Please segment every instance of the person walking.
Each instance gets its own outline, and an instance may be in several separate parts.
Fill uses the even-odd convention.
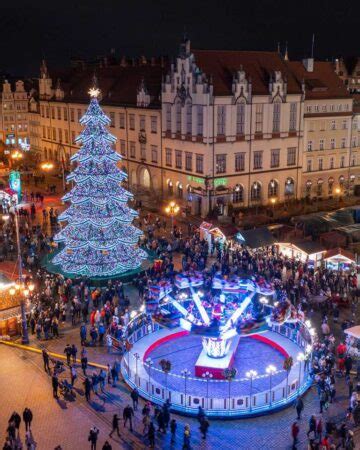
[[[170,423],[171,441],[172,444],[175,443],[176,432],[177,428],[177,423],[175,419],[172,419]]]
[[[205,439],[206,439],[207,431],[208,433],[209,423],[205,416],[201,421],[200,426],[199,428],[202,434],[202,438]]]
[[[316,419],[315,415],[312,415],[309,420],[309,429],[307,433],[307,437],[309,437],[309,434],[312,433],[315,438],[316,428]]]
[[[137,410],[139,395],[137,388],[134,388],[131,393],[130,395],[133,403],[133,408],[135,412]]]
[[[72,349],[70,345],[71,344],[66,344],[66,348],[65,346],[64,352],[66,356],[67,360],[67,363],[70,367],[70,361],[71,363],[70,359],[72,354]]]
[[[154,448],[155,446],[155,427],[152,421],[151,423],[150,421],[148,433],[147,434],[149,442],[149,446],[150,448]]]
[[[89,402],[91,397],[91,388],[92,388],[90,379],[87,377],[86,376],[84,383],[83,381],[85,392],[86,401]]]
[[[91,450],[96,450],[97,440],[98,440],[99,430],[94,426],[95,427],[91,428],[89,433],[88,440],[91,444]]]
[[[73,387],[75,382],[77,378],[77,373],[75,368],[74,365],[71,365],[70,368],[71,385]]]
[[[55,375],[53,375],[52,378],[52,382],[53,394],[54,398],[58,399],[58,388],[59,384],[58,377]]]
[[[295,421],[292,425],[291,429],[291,433],[293,441],[292,448],[294,450],[296,450],[298,441],[299,429],[298,423]]]
[[[116,431],[118,436],[120,436],[119,427],[119,423],[120,419],[117,414],[115,414],[113,415],[112,424],[112,430],[109,435],[111,438],[112,436],[112,434]]]
[[[78,350],[75,344],[72,344],[71,349],[71,355],[73,364],[77,364],[76,363],[77,354]]]
[[[88,360],[86,355],[84,353],[81,357],[81,365],[83,373],[85,377],[87,376],[86,372],[88,364]]]
[[[49,359],[49,355],[46,349],[43,349],[42,352],[43,361],[44,365],[44,369],[46,373],[50,374]]]
[[[31,429],[31,423],[33,419],[33,415],[31,410],[30,409],[26,407],[23,412],[23,418],[25,425],[26,431],[27,431]]]
[[[112,447],[108,441],[105,441],[104,446],[103,444],[102,450],[112,450]]]
[[[132,419],[134,416],[134,411],[132,407],[128,404],[124,409],[123,412],[124,426],[125,428],[127,423],[129,420],[130,427],[130,431],[133,431],[132,423]]]
[[[191,450],[191,445],[190,440],[191,438],[190,427],[187,423],[184,428],[183,441],[183,450]]]
[[[301,418],[301,414],[304,408],[304,404],[302,398],[299,396],[298,396],[295,402],[295,406],[297,413],[297,420],[300,420]]]

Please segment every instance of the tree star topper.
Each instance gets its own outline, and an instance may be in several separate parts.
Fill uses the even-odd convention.
[[[97,98],[98,97],[100,93],[100,89],[95,87],[92,87],[88,92],[90,96],[90,97],[95,98]]]

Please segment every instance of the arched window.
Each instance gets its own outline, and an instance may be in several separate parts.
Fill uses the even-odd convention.
[[[245,118],[246,104],[244,99],[241,99],[237,105],[237,111],[236,134],[239,135],[243,135],[245,132]]]
[[[53,159],[53,154],[52,149],[49,149],[48,153],[50,161],[51,160]]]
[[[319,178],[321,179],[318,179],[317,184],[317,196],[322,196],[323,192],[323,179]]]
[[[306,196],[310,196],[311,192],[312,185],[312,181],[310,180],[309,179],[306,183]]]
[[[295,190],[294,188],[295,186],[294,179],[290,177],[288,177],[285,183],[285,195],[290,196],[291,196],[295,194]]]
[[[233,192],[233,203],[242,203],[244,200],[244,189],[242,185],[238,184],[234,187]]]
[[[191,135],[192,135],[192,104],[189,100],[186,105],[186,134]]]
[[[44,148],[44,158],[45,160],[49,157],[48,156],[47,148]]]
[[[345,178],[342,174],[339,178],[339,184],[341,188],[342,189],[343,189],[345,181]]]
[[[261,184],[258,182],[256,181],[252,184],[251,189],[251,200],[254,201],[260,201],[261,197]]]
[[[181,104],[179,100],[177,103],[176,101],[175,107],[176,125],[176,131],[177,133],[181,133]]]
[[[330,197],[333,193],[334,178],[332,177],[331,176],[328,180],[328,195],[330,195]]]
[[[177,185],[177,194],[178,198],[183,198],[183,187],[182,183],[178,182]]]
[[[173,195],[173,184],[171,180],[169,180],[168,183],[168,191],[169,195]]]
[[[269,183],[268,188],[268,197],[270,198],[279,196],[278,195],[278,183],[276,180],[272,179]]]
[[[281,108],[281,99],[277,98],[276,98],[273,103],[273,131],[274,133],[278,133],[280,132],[280,128]]]

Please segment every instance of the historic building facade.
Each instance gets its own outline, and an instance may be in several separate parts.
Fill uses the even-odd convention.
[[[212,51],[191,50],[188,39],[181,43],[179,55],[172,64],[153,59],[125,60],[109,65],[104,64],[96,69],[104,110],[111,119],[111,132],[118,138],[117,149],[123,156],[123,168],[128,172],[130,189],[150,192],[154,199],[175,198],[194,213],[204,216],[215,208],[219,214],[227,214],[232,208],[253,207],[259,205],[273,205],[308,196],[325,198],[333,196],[337,188],[350,193],[352,185],[360,184],[358,178],[360,161],[357,155],[359,144],[354,128],[357,121],[353,113],[353,99],[334,72],[331,63],[315,63],[312,59],[296,62],[285,60],[276,52]],[[83,66],[59,73],[50,73],[43,62],[39,82],[39,121],[40,149],[43,160],[51,160],[68,165],[71,157],[78,148],[74,140],[82,128],[78,121],[88,106],[88,90],[91,85],[94,69]]]
[[[341,58],[335,59],[335,72],[344,83],[350,92],[356,93],[360,93],[360,57],[351,57],[349,58]]]

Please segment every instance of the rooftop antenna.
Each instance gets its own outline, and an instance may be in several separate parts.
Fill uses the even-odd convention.
[[[311,54],[311,58],[314,58],[314,51],[315,39],[315,35],[313,32],[312,39]]]

